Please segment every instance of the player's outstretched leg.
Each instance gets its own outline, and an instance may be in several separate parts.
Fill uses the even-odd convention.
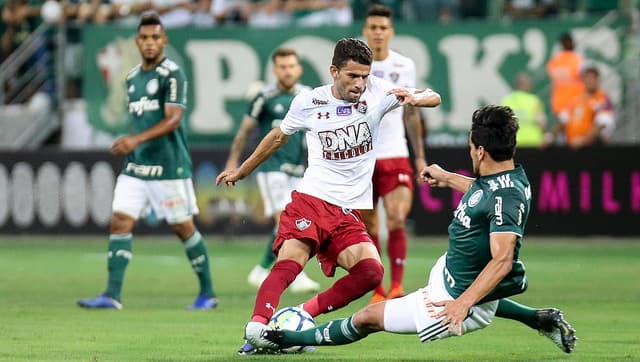
[[[246,331],[246,337],[250,342],[259,347],[271,350],[277,350],[294,346],[313,346],[350,344],[366,337],[369,333],[363,333],[356,328],[353,323],[353,316],[347,318],[337,319],[303,331],[275,330],[267,326],[247,326]]]
[[[575,346],[576,339],[575,330],[571,326],[564,318],[562,312],[555,308],[536,309],[516,302],[508,298],[500,299],[496,313],[497,317],[505,318],[519,321],[536,330],[547,337],[562,350],[567,353],[571,353]]]
[[[571,353],[575,347],[577,339],[575,335],[575,329],[565,320],[562,312],[555,308],[546,308],[535,311],[538,323],[538,328],[539,332],[547,337],[557,346],[566,353]]]

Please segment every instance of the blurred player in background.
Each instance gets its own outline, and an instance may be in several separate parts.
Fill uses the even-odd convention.
[[[551,108],[553,113],[557,115],[565,109],[570,101],[580,95],[584,89],[584,85],[581,78],[581,73],[584,61],[582,56],[575,51],[575,44],[571,34],[567,32],[562,34],[559,39],[562,50],[553,55],[546,65],[547,73],[551,82]]]
[[[372,192],[371,181],[375,159],[374,149],[380,122],[386,113],[406,104],[431,108],[440,104],[440,96],[429,89],[422,91],[406,88],[395,88],[393,84],[377,77],[369,77],[373,53],[365,43],[356,39],[341,39],[335,46],[330,73],[334,83],[303,92],[294,98],[289,111],[280,125],[264,137],[255,150],[239,168],[225,170],[216,178],[216,183],[231,186],[248,175],[272,154],[287,142],[288,137],[299,131],[305,131],[308,148],[308,167],[300,183],[282,214],[274,249],[278,257],[270,273],[259,289],[251,321],[245,326],[245,333],[265,327],[278,306],[282,294],[300,272],[311,257],[316,255],[325,276],[332,277],[338,266],[349,272],[327,290],[315,296],[303,304],[303,309],[313,316],[339,309],[370,291],[382,281],[383,267],[358,210],[372,208]],[[257,351],[249,344],[245,344],[238,353],[251,354]]]
[[[285,48],[279,48],[272,53],[273,73],[276,78],[276,83],[264,87],[251,102],[231,146],[229,157],[225,169],[233,169],[238,167],[238,163],[250,132],[258,126],[260,130],[260,138],[264,137],[274,128],[278,128],[290,106],[292,99],[305,87],[298,83],[303,71],[296,53],[293,49]],[[291,193],[296,187],[304,173],[305,165],[303,141],[303,132],[297,132],[289,137],[288,142],[263,163],[259,167],[256,176],[264,204],[266,216],[274,217],[275,226],[261,262],[252,269],[248,277],[248,282],[252,285],[259,287],[268,275],[270,267],[274,262],[273,244],[276,237],[281,212],[291,200]],[[320,285],[312,280],[302,271],[293,282],[290,287],[292,292],[300,292],[319,291]]]
[[[612,103],[605,91],[601,89],[599,81],[600,77],[598,69],[594,67],[588,67],[583,72],[583,78],[585,86],[584,92],[572,100],[558,116],[559,121],[554,126],[551,131],[545,135],[543,147],[550,146],[558,134],[563,133],[566,144],[570,147],[576,149],[590,146],[606,144],[611,136],[615,126],[615,116]]]
[[[547,119],[543,102],[539,97],[532,92],[533,86],[533,82],[530,76],[524,72],[519,72],[515,78],[515,90],[503,98],[501,104],[509,107],[513,110],[518,120],[519,128],[517,135],[517,141],[518,147],[540,147],[543,142],[543,137],[546,127]]]
[[[402,282],[407,251],[407,238],[405,230],[405,222],[412,205],[414,182],[414,172],[412,168],[407,145],[407,135],[412,145],[416,171],[426,166],[423,137],[424,131],[419,109],[410,105],[406,105],[387,114],[381,121],[380,132],[385,137],[379,137],[375,145],[376,161],[373,177],[373,209],[361,211],[368,231],[377,249],[381,253],[377,206],[380,197],[384,206],[388,233],[387,249],[391,270],[391,282],[388,294],[382,283],[375,288],[371,303],[404,296]],[[415,65],[412,60],[390,49],[388,43],[394,35],[391,9],[381,5],[374,5],[369,11],[362,31],[373,54],[373,62],[371,66],[371,74],[389,81],[400,87],[415,87],[416,82]],[[405,137],[405,128],[399,124],[402,120],[407,130]]]
[[[199,280],[200,292],[189,308],[195,310],[214,309],[218,303],[212,284],[209,267],[209,259],[203,237],[194,226],[193,215],[198,213],[192,179],[192,164],[188,150],[182,122],[187,101],[187,79],[178,65],[164,56],[163,50],[168,42],[163,26],[157,13],[145,13],[140,17],[136,42],[143,61],[131,70],[126,79],[128,99],[128,111],[133,130],[132,134],[120,138],[113,143],[111,151],[114,155],[126,155],[125,165],[116,182],[113,200],[108,255],[108,284],[105,292],[94,298],[77,300],[80,307],[122,309],[121,290],[126,268],[132,256],[132,230],[137,219],[150,207],[159,218],[165,218],[171,230],[181,239],[190,263]]]
[[[487,106],[474,112],[469,136],[470,156],[476,178],[471,178],[444,170],[435,164],[426,167],[420,172],[425,181],[435,187],[448,187],[464,193],[449,227],[449,246],[447,252],[439,258],[431,270],[427,285],[401,298],[391,299],[367,306],[348,318],[335,320],[301,332],[278,330],[265,326],[257,326],[248,331],[246,338],[257,347],[273,349],[311,345],[336,345],[352,343],[378,331],[417,335],[422,343],[453,336],[465,334],[488,326],[494,317],[500,299],[525,292],[527,285],[524,265],[518,257],[531,202],[531,188],[523,167],[515,163],[514,158],[518,125],[513,113],[509,107]],[[557,309],[547,309],[548,313],[539,313],[540,330],[568,353],[572,351],[576,340],[573,329]]]

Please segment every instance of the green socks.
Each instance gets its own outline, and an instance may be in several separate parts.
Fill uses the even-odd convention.
[[[339,345],[352,343],[366,337],[368,335],[358,331],[354,326],[352,320],[353,316],[347,318],[337,319],[300,332],[284,330],[284,339],[281,347],[285,348],[293,346],[326,345]]]
[[[269,270],[276,259],[276,257],[273,252],[273,246],[277,235],[275,230],[271,233],[271,238],[268,244],[262,259],[259,265],[265,269]]]
[[[209,260],[207,251],[204,240],[199,232],[195,231],[193,235],[182,242],[186,250],[186,254],[199,280],[200,288],[200,295],[205,295],[209,297],[216,297],[215,293],[213,289],[209,265]]]
[[[528,326],[533,329],[538,329],[536,313],[537,310],[521,304],[507,298],[499,299],[498,309],[497,307],[496,316],[498,317],[510,319],[520,321]]]
[[[108,285],[104,294],[111,298],[121,301],[121,295],[122,285],[126,268],[132,256],[132,233],[127,234],[111,234],[109,239],[108,254]]]

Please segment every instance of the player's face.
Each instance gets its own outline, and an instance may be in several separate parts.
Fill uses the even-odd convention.
[[[273,73],[278,81],[278,85],[281,89],[288,90],[292,89],[298,81],[301,76],[303,71],[297,57],[293,55],[288,55],[274,58]]]
[[[371,66],[358,63],[350,59],[346,64],[346,65],[339,69],[333,65],[329,68],[334,81],[332,92],[335,97],[355,104],[366,89],[366,84],[370,71]]]
[[[380,50],[387,49],[389,40],[393,37],[394,33],[391,20],[389,18],[381,16],[368,16],[363,29],[363,34],[366,39],[369,46],[374,50]]]
[[[597,75],[592,72],[585,72],[582,77],[585,85],[586,90],[591,93],[592,93],[598,90],[599,86],[599,80]]]
[[[149,64],[153,64],[161,60],[163,54],[163,50],[167,43],[167,37],[161,25],[146,25],[145,26],[141,26],[136,37],[136,44],[145,63]]]

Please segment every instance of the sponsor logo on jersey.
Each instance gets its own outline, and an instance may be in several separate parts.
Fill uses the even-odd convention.
[[[154,94],[158,91],[159,85],[158,79],[156,78],[152,78],[154,79],[149,80],[146,85],[146,90],[149,95],[153,95]]]
[[[317,119],[329,119],[330,115],[330,112],[317,112]]]
[[[285,110],[283,105],[279,103],[274,106],[274,111],[277,113],[281,113]]]
[[[344,128],[320,132],[318,134],[320,140],[323,147],[323,158],[330,160],[341,160],[356,157],[372,150],[372,136],[371,131],[367,122],[362,122],[356,125],[350,125]]]
[[[301,218],[303,219],[297,219],[295,222],[296,226],[300,231],[304,231],[305,230],[310,226],[312,222],[309,220],[305,218]]]
[[[181,205],[185,203],[184,199],[180,198],[173,198],[175,199],[164,200],[160,202],[160,205],[170,208],[180,205]]]
[[[379,78],[383,78],[384,76],[384,71],[380,70],[375,70],[371,72],[373,73],[372,74],[377,77]]]
[[[461,202],[458,206],[456,210],[454,212],[454,218],[458,220],[465,228],[469,229],[471,225],[471,218],[466,213],[467,203],[463,203]]]
[[[428,315],[432,318],[435,318],[436,312],[431,299],[427,290],[425,289],[420,289],[423,305],[424,305]]]
[[[128,89],[128,93],[132,93],[135,92],[135,85],[133,84],[131,84]]]
[[[338,106],[336,110],[336,114],[339,116],[348,116],[352,114],[352,107],[350,106]]]
[[[364,101],[359,101],[355,106],[358,112],[365,114],[367,110],[367,104],[366,100],[362,100]]]
[[[312,104],[317,105],[326,105],[328,104],[328,100],[322,100],[315,98],[312,99]]]
[[[477,205],[479,202],[483,194],[483,191],[481,190],[477,190],[471,195],[468,201],[468,203],[469,207],[473,207]]]
[[[149,99],[145,96],[141,97],[139,101],[134,101],[129,103],[129,112],[137,115],[138,116],[142,116],[143,113],[147,111],[156,111],[160,109],[160,107],[158,99]]]
[[[393,83],[397,83],[398,80],[400,75],[399,74],[398,72],[393,72],[389,74],[390,78],[391,79]]]
[[[132,173],[137,176],[152,177],[157,177],[162,176],[163,172],[163,167],[159,165],[138,165],[129,161],[126,166],[125,170]]]

